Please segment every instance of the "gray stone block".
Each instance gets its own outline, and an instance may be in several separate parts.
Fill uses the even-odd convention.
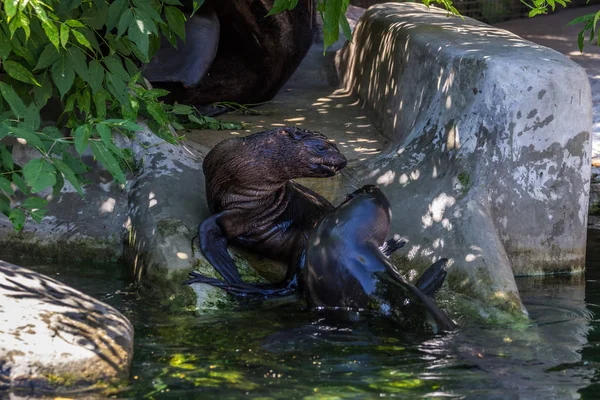
[[[453,261],[448,280],[454,291],[513,312],[523,310],[513,275],[531,275],[582,271],[584,264],[590,170],[591,94],[585,71],[563,55],[472,19],[449,17],[445,11],[416,4],[387,3],[370,8],[358,24],[353,39],[338,55],[337,64],[345,89],[357,94],[391,144],[378,157],[352,168],[363,183],[378,183],[393,203],[393,228],[409,239],[408,266],[427,265],[433,260],[443,256]]]
[[[53,279],[24,268],[0,260],[0,366],[0,388],[51,389],[73,387],[85,387],[127,378],[133,354],[133,328],[128,320],[115,309]]]

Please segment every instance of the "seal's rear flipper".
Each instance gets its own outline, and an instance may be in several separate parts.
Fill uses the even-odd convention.
[[[390,257],[393,252],[403,247],[406,243],[406,241],[400,239],[396,239],[392,238],[383,243],[383,245],[379,247],[380,251],[387,257]]]
[[[269,297],[281,297],[289,295],[295,292],[295,287],[291,284],[284,286],[279,286],[268,284],[229,283],[221,280],[205,276],[193,270],[189,275],[190,279],[182,283],[188,285],[194,283],[204,283],[225,290],[227,293],[239,298],[260,297],[268,298]]]
[[[436,262],[426,269],[416,282],[415,286],[421,290],[425,294],[430,297],[436,296],[435,295],[442,285],[445,279],[447,272],[446,268],[448,260],[449,259],[443,258]]]
[[[212,216],[202,222],[199,226],[199,240],[202,253],[219,274],[221,274],[226,281],[232,283],[243,283],[236,266],[233,260],[227,251],[227,246],[228,242],[226,237],[218,223],[218,219],[223,215],[220,213]]]

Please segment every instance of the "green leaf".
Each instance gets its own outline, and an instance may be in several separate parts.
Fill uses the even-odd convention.
[[[69,27],[74,28],[82,28],[86,26],[78,20],[68,19],[70,20],[66,20],[65,22]]]
[[[84,34],[76,30],[72,30],[71,32],[77,41],[78,42],[82,45],[89,49],[89,50],[94,51],[94,50],[90,42]]]
[[[113,138],[111,133],[111,129],[105,124],[97,124],[95,127],[102,141],[111,152],[116,155],[120,158],[123,158],[123,154],[121,150],[113,144]]]
[[[68,25],[63,23],[60,28],[60,41],[63,48],[66,48],[68,41],[70,30],[70,29]]]
[[[329,47],[339,39],[339,30],[340,18],[344,16],[347,6],[344,7],[344,0],[328,0],[325,6],[325,11],[323,21],[323,35],[325,48]]]
[[[342,31],[345,37],[348,41],[352,41],[352,33],[351,28],[345,15],[341,16],[340,24],[342,28]]]
[[[135,75],[139,73],[140,73],[139,69],[135,64],[130,58],[126,58],[124,59],[126,68],[129,75],[133,77]],[[137,82],[132,79],[132,81],[130,81],[130,84],[135,83]]]
[[[7,59],[11,52],[12,48],[10,41],[10,40],[0,29],[0,58],[3,59]]]
[[[89,79],[88,83],[89,83],[93,93],[97,93],[101,86],[104,79],[104,69],[100,63],[100,62],[96,60],[92,60],[89,64],[89,70],[88,68],[89,75]]]
[[[9,215],[11,209],[10,208],[10,200],[4,195],[0,195],[0,213],[1,213],[7,216]]]
[[[69,91],[73,84],[75,75],[74,70],[72,65],[66,61],[66,57],[62,56],[54,63],[51,69],[51,75],[54,82],[56,86],[59,90],[61,98]]]
[[[190,18],[194,15],[203,4],[204,2],[204,0],[193,0],[192,5],[193,7],[192,12],[190,16]]]
[[[110,31],[116,26],[122,14],[124,13],[128,6],[128,1],[124,0],[116,0],[109,6],[108,13],[108,18],[106,24],[107,30]]]
[[[190,106],[177,103],[176,102],[173,106],[172,112],[179,115],[188,115],[193,113],[194,112],[194,108]]]
[[[40,109],[33,101],[28,107],[24,119],[24,125],[33,130],[37,130],[40,126],[41,122],[40,115]]]
[[[97,160],[111,173],[116,180],[122,183],[126,182],[125,176],[119,164],[112,154],[107,148],[105,144],[100,142],[95,141],[91,143],[92,151]]]
[[[23,210],[16,208],[15,208],[10,211],[9,218],[14,228],[17,232],[22,230],[22,229],[24,225],[25,218],[25,214]]]
[[[65,151],[62,155],[62,160],[76,173],[74,174],[82,175],[86,173],[89,169],[89,167],[84,164],[83,164],[81,160],[76,158],[70,153]]]
[[[564,7],[566,7],[567,6],[565,1],[563,0],[557,0],[555,1]]]
[[[143,95],[142,98],[145,100],[155,100],[160,97],[168,95],[170,93],[168,90],[162,89],[155,89],[157,88],[146,91]],[[182,106],[185,107],[189,107],[187,106]]]
[[[104,89],[102,89],[93,95],[94,104],[96,108],[96,114],[99,119],[104,119],[106,116],[106,101],[111,97],[109,93]]]
[[[78,48],[72,45],[67,51],[67,59],[71,64],[78,75],[86,82],[90,83],[90,77],[87,66],[86,57],[84,53]]]
[[[14,167],[14,164],[11,152],[9,151],[7,147],[3,146],[0,151],[0,155],[2,159],[2,166],[8,171],[12,171]]]
[[[46,23],[42,23],[42,27],[46,35],[55,48],[56,49],[58,50],[60,44],[59,33],[58,29],[54,23],[55,22],[49,21]]]
[[[142,127],[133,122],[128,120],[116,119],[110,119],[102,122],[102,124],[105,124],[109,126],[120,128],[130,131],[142,131],[143,129]]]
[[[31,160],[24,166],[22,171],[25,180],[31,188],[32,192],[36,193],[54,185],[56,181],[56,171],[53,165],[49,161],[44,158],[37,158]]]
[[[69,181],[78,193],[83,197],[84,195],[82,190],[81,185],[74,172],[66,163],[59,159],[54,159],[53,161],[55,166],[58,170],[64,177],[68,181]]]
[[[37,105],[41,108],[45,106],[52,95],[52,84],[49,77],[45,73],[40,79],[42,83],[42,87],[34,87],[34,98]]]
[[[164,8],[164,11],[168,25],[175,33],[179,37],[183,40],[185,40],[185,27],[186,19],[184,14],[176,7],[169,6]]]
[[[150,101],[151,102],[146,102],[146,108],[147,110],[150,114],[159,124],[164,125],[169,123],[169,120],[165,112],[160,104],[156,102]]]
[[[131,9],[127,9],[121,16],[119,20],[118,27],[117,38],[118,38],[125,34],[133,17],[133,13]]]
[[[142,61],[145,61],[149,59],[148,53],[149,49],[149,38],[150,32],[147,27],[147,20],[145,20],[141,14],[136,12],[129,26],[128,35],[129,39],[136,44],[136,46],[141,53],[145,59]]]
[[[75,102],[77,97],[77,93],[73,93],[67,97],[64,108],[63,113],[70,113],[74,110]]]
[[[37,209],[42,208],[47,206],[47,202],[44,198],[37,197],[31,196],[33,197],[29,197],[22,203],[21,207],[26,209],[30,211],[34,209]]]
[[[116,76],[123,81],[127,83],[130,79],[130,76],[124,68],[119,57],[111,55],[103,58],[102,60],[110,72]]]
[[[12,188],[11,184],[9,180],[1,176],[0,177],[0,191],[2,191],[8,195],[10,195],[9,196],[14,194],[14,190]]]
[[[133,0],[133,4],[138,10],[138,11],[142,10],[148,17],[157,22],[162,23],[162,19],[160,15],[152,5],[154,3],[146,0]],[[153,33],[157,33],[156,31]]]
[[[296,5],[298,1],[296,0],[275,0],[272,7],[267,15],[268,16],[279,13],[286,10],[292,10]]]
[[[587,15],[580,16],[570,21],[567,25],[567,26],[577,24],[584,22],[592,21],[594,18],[595,14],[585,14]]]
[[[25,105],[21,99],[17,94],[12,87],[5,83],[0,81],[0,93],[9,105],[15,116],[19,119],[25,116],[27,109]]]
[[[129,107],[129,100],[128,89],[124,82],[120,79],[108,71],[106,74],[106,81],[109,92],[125,107]]]
[[[583,53],[584,41],[584,36],[585,30],[583,30],[579,32],[578,37],[578,47],[581,53],[582,51]]]
[[[34,131],[26,127],[14,126],[9,126],[8,128],[11,134],[19,138],[26,140],[28,144],[40,148],[44,148],[43,144],[37,132]]]
[[[81,155],[86,150],[91,132],[91,127],[88,123],[77,127],[74,134],[75,141],[75,145],[77,152]]]
[[[77,34],[73,33],[76,38],[79,42],[85,46],[85,40],[89,45],[88,49],[89,48],[93,51],[101,52],[100,46],[96,38],[96,36],[94,32],[86,27],[81,29],[85,39],[82,43],[82,38],[78,38]]]
[[[13,18],[16,14],[17,10],[17,6],[19,2],[19,0],[4,0],[4,10],[8,19],[9,20]]]
[[[87,88],[80,92],[79,94],[78,103],[78,107],[81,113],[82,113],[87,116],[90,112],[91,108],[91,97],[90,92]]]
[[[171,5],[177,5],[182,6],[182,3],[178,0],[164,0],[162,1],[164,4]]]
[[[23,82],[28,83],[34,84],[38,86],[41,86],[34,77],[33,74],[19,63],[15,61],[5,60],[2,64],[5,70],[8,74],[10,76],[16,80]]]
[[[23,194],[28,195],[30,194],[30,191],[22,176],[16,173],[13,173],[12,176],[13,183],[16,185]]]
[[[60,55],[56,49],[51,43],[47,44],[39,57],[37,64],[34,69],[35,70],[46,68],[55,63],[60,57]]]
[[[92,7],[86,8],[79,18],[81,21],[85,21],[86,26],[93,29],[97,31],[104,31],[104,26],[108,20],[108,16],[109,8],[107,3],[103,0],[103,8],[98,8]]]

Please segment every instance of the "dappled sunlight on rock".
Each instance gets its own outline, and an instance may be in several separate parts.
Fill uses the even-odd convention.
[[[111,213],[115,210],[116,200],[113,198],[109,198],[101,204],[100,209],[100,214]]]

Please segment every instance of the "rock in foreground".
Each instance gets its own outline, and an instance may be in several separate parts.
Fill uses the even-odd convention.
[[[62,389],[73,386],[83,387],[127,377],[133,353],[133,329],[129,321],[115,309],[53,279],[16,265],[0,261],[0,388],[21,388]]]

